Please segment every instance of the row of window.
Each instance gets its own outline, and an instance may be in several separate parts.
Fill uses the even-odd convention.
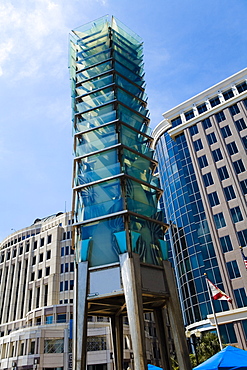
[[[74,272],[74,262],[69,262],[71,263],[67,263],[61,264],[60,272],[62,273],[73,272]]]
[[[74,280],[69,280],[71,281],[66,280],[65,281],[61,281],[60,284],[60,292],[64,291],[73,290],[74,288]]]
[[[223,188],[223,189],[226,200],[229,201],[236,198],[236,194],[232,185],[230,185]],[[208,194],[208,199],[211,207],[213,207],[220,204],[219,197],[218,198],[218,194],[216,191]],[[247,181],[247,180],[243,180],[246,181]]]
[[[209,98],[209,102],[212,109],[216,106],[221,104],[221,102],[219,96],[216,96],[210,99]],[[230,89],[222,93],[222,95],[225,101],[229,100],[230,98],[234,97],[234,94],[232,89]],[[195,117],[195,113],[194,109],[190,109],[190,110],[184,113],[185,118],[186,122]],[[207,111],[208,109],[206,103],[204,102],[196,107],[199,114],[201,114]],[[229,107],[230,112],[233,116],[239,113],[240,112],[237,103]],[[174,127],[179,125],[183,122],[182,121],[180,114],[179,116],[171,120],[172,126]],[[247,90],[247,86],[246,82],[244,82],[236,86],[237,89],[239,93],[243,92],[243,91]]]
[[[244,220],[243,219],[242,213],[239,206],[235,206],[237,207],[230,208],[230,212],[232,219],[233,223],[236,223]],[[213,215],[216,228],[219,229],[226,226],[225,218],[224,217],[223,212],[221,212],[214,215]]]
[[[232,163],[236,174],[239,174],[245,171],[246,169],[242,160],[243,159],[239,159],[233,162]],[[223,159],[223,157],[220,148],[218,148],[211,152],[215,162],[217,162]],[[206,155],[201,155],[203,156],[198,157],[198,163],[201,169],[207,167],[208,165],[208,161]],[[218,169],[218,171],[220,178],[222,177],[221,181],[222,180],[229,177],[228,171],[227,170],[225,166],[224,165],[224,169]],[[229,146],[229,151],[232,150],[237,147],[236,146],[235,142],[228,144]]]
[[[227,235],[219,238],[221,246],[223,253],[229,252],[229,251],[233,250],[233,248],[231,240],[229,235]],[[237,233],[240,244],[241,247],[247,246],[247,229],[237,232]]]
[[[11,256],[11,249],[7,249],[5,255],[3,252],[0,256],[0,263],[4,261],[6,255],[6,260],[9,260]],[[20,244],[18,252],[18,255],[22,255],[24,251],[24,247],[23,244]],[[25,246],[25,253],[29,252],[30,250],[30,244],[28,241]],[[17,248],[13,248],[12,251],[12,258],[15,258],[17,255]],[[32,248],[34,250],[36,250],[38,246],[38,242],[36,239],[33,243]],[[40,247],[43,247],[45,244],[45,239],[44,237],[39,240],[40,244]],[[47,244],[50,244],[52,241],[52,236],[51,234],[47,236]],[[48,260],[50,258],[49,256]]]
[[[232,135],[232,133],[229,126],[227,125],[223,127],[222,126],[221,130],[223,138],[224,138],[228,137]],[[207,134],[206,137],[209,145],[211,145],[217,142],[217,140],[216,136],[214,132]],[[198,139],[193,142],[193,143],[195,151],[198,151],[203,149],[202,139]],[[247,127],[246,126],[245,121],[242,119],[241,118],[238,122],[240,126],[241,124],[242,129]],[[242,139],[245,149],[247,149],[246,143],[247,137],[245,136],[240,138]],[[234,151],[236,152],[239,150],[235,148],[234,147]],[[232,153],[232,154],[229,152],[230,156],[231,155],[236,153]]]

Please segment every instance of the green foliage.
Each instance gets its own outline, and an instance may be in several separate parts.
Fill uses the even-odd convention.
[[[206,332],[208,333],[203,334],[200,340],[196,339],[197,341],[196,351],[198,360],[198,364],[197,362],[196,355],[194,354],[190,354],[190,358],[192,367],[194,367],[205,361],[212,356],[220,351],[220,346],[217,335],[216,334],[211,332]]]

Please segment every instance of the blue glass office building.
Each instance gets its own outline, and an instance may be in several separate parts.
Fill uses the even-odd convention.
[[[212,312],[204,274],[215,284],[233,298],[233,304],[229,305],[226,301],[213,301],[220,326],[221,335],[226,343],[236,343],[241,347],[246,349],[247,329],[247,300],[246,296],[247,274],[240,247],[247,255],[247,209],[246,205],[247,183],[247,98],[246,69],[245,69],[163,114],[164,119],[155,129],[153,133],[156,143],[156,152],[159,163],[160,180],[164,190],[163,203],[167,223],[170,224],[169,233],[170,247],[169,256],[175,268],[181,303],[184,314],[184,321],[188,330],[214,330]]]

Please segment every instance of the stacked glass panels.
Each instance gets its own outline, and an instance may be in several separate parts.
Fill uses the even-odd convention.
[[[142,262],[160,265],[167,256],[167,249],[163,237],[166,227],[162,222],[163,217],[158,207],[158,202],[161,195],[158,179],[153,175],[157,165],[151,145],[152,139],[149,135],[149,122],[143,74],[143,44],[139,37],[114,18],[104,17],[72,31],[70,46],[71,51],[70,66],[72,90],[72,98],[74,141],[74,155],[75,153],[73,180],[73,209],[75,221],[75,236],[74,240],[77,262],[88,260],[91,267],[119,262],[119,254],[132,251],[139,254]]]

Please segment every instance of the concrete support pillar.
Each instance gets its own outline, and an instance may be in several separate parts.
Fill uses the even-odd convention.
[[[111,318],[111,329],[113,342],[114,356],[114,366],[115,370],[122,369],[123,369],[123,320],[122,316],[117,315],[112,317]]]
[[[179,367],[180,370],[187,370],[191,369],[191,367],[186,339],[184,326],[182,318],[181,310],[174,276],[170,262],[166,261],[163,261],[163,265],[165,270],[165,274],[167,287],[169,287],[170,295],[169,299],[167,301],[167,308],[171,326],[171,330],[174,341],[175,348],[177,356]]]
[[[73,330],[73,370],[86,370],[87,343],[87,304],[88,282],[88,262],[81,262],[76,264],[75,273],[75,278],[74,303],[74,307]]]
[[[172,368],[171,363],[169,349],[169,343],[167,330],[166,326],[166,322],[164,316],[164,312],[162,308],[158,308],[153,311],[154,315],[155,324],[159,343],[161,359],[162,367],[164,369],[170,369]]]
[[[141,285],[141,278],[139,256],[135,253],[131,258],[127,252],[123,254],[119,255],[121,270],[122,280],[125,297],[128,318],[131,337],[134,357],[134,370],[145,370],[147,365],[146,357],[145,338],[144,326],[143,307]]]

